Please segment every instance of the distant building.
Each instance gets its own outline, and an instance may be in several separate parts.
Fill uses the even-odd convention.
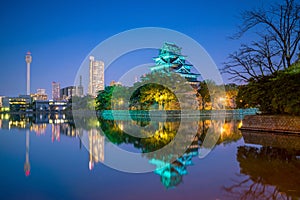
[[[42,95],[46,94],[46,89],[39,88],[38,90],[37,88],[37,93],[36,94]]]
[[[1,96],[0,99],[0,111],[9,111],[10,107],[9,102],[9,97]]]
[[[0,96],[0,108],[2,108],[2,98],[4,98],[4,96]]]
[[[58,82],[52,82],[52,99],[56,101],[59,100],[61,100],[60,93],[60,83]]]
[[[101,90],[104,90],[104,62],[95,60],[96,59],[92,56],[90,56],[89,73],[89,83],[88,94],[94,97],[98,96],[97,95],[97,92]]]
[[[58,112],[62,111],[66,109],[68,105],[66,101],[60,100],[62,101],[57,101],[49,100],[49,107],[50,111]]]
[[[76,96],[76,87],[74,86],[70,86],[60,89],[60,96],[62,100],[68,100],[72,98],[74,96]]]
[[[80,83],[76,88],[76,96],[83,97],[84,95],[84,89],[82,83],[82,76],[80,76]]]
[[[49,101],[45,100],[37,100],[33,102],[33,110],[36,111],[48,111],[50,110]]]
[[[76,89],[76,95],[75,96],[83,97],[84,95],[84,90],[83,86],[77,86]]]
[[[48,95],[46,94],[46,90],[44,89],[37,89],[37,92],[35,94],[31,94],[32,100],[35,101],[40,100],[44,101],[48,100]]]
[[[123,84],[121,82],[117,82],[113,80],[110,82],[110,86],[121,86]]]
[[[155,64],[155,65],[150,68],[152,73],[153,72],[159,71],[167,73],[170,72],[174,72],[180,75],[186,79],[188,83],[192,85],[196,85],[198,83],[197,78],[199,74],[192,73],[191,70],[192,65],[187,63],[186,60],[186,56],[181,55],[181,48],[176,45],[177,44],[171,43],[164,43],[163,47],[161,48],[159,52],[159,56],[154,58]]]
[[[9,110],[12,111],[16,112],[20,111],[24,111],[28,110],[31,104],[31,99],[30,95],[19,95],[19,97],[7,97],[9,100]]]

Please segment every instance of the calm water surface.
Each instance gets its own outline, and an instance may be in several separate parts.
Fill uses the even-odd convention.
[[[105,120],[95,121],[87,119],[83,125],[75,128],[73,120],[63,115],[42,115],[26,116],[2,114],[0,120],[0,168],[1,172],[0,199],[187,199],[300,199],[300,152],[298,148],[299,136],[294,136],[290,139],[279,136],[271,136],[267,139],[260,133],[241,133],[237,128],[242,124],[240,119],[229,118],[222,120],[203,119],[199,121],[180,122],[188,136],[193,131],[191,144],[186,150],[184,155],[176,160],[171,164],[160,168],[159,164],[166,157],[150,153],[171,142],[180,126],[177,120],[157,121],[153,122],[122,120],[115,121]],[[155,170],[147,173],[128,173],[119,171],[106,166],[105,161],[110,159],[105,144],[113,144],[127,151],[149,153],[145,158]],[[150,127],[142,133],[151,137],[141,139],[131,136],[124,131],[124,127],[130,128],[133,124],[143,127]],[[206,157],[201,157],[202,150],[206,148],[204,140],[207,137],[217,137],[216,144],[210,153]],[[175,144],[176,148],[181,148],[180,144]],[[125,158],[118,162],[127,162]]]

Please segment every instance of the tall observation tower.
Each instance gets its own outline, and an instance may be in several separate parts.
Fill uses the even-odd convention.
[[[30,170],[29,153],[29,129],[27,129],[26,132],[26,160],[24,166],[24,171],[26,176],[29,176],[30,174]],[[30,52],[29,51],[26,53],[25,60],[27,64],[27,95],[30,95],[30,65],[32,61],[32,57]]]
[[[32,61],[32,57],[30,52],[29,51],[26,53],[25,60],[27,64],[27,95],[30,95],[30,65]]]

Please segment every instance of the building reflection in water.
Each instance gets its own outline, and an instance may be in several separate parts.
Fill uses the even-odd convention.
[[[0,114],[0,128],[8,130],[13,129],[25,129],[26,136],[25,141],[26,139],[26,154],[24,168],[25,175],[28,176],[30,175],[31,169],[29,158],[30,138],[30,134],[33,133],[38,136],[46,134],[47,127],[50,123],[52,130],[52,141],[57,140],[55,141],[60,141],[60,135],[62,134],[68,136],[74,137],[78,136],[79,132],[75,128],[74,124],[71,119],[71,118],[64,115],[56,113],[57,114],[34,114],[30,116],[26,114]]]
[[[26,130],[26,157],[24,167],[25,176],[29,176],[30,174],[30,169],[29,154],[29,138],[30,140],[29,130]]]
[[[242,137],[240,132],[237,129],[237,124],[241,122],[237,120],[231,120],[223,121],[204,119],[200,121],[192,121],[183,123],[178,121],[157,122],[150,124],[146,121],[119,120],[117,123],[113,120],[106,120],[94,121],[94,119],[86,119],[84,124],[80,124],[75,128],[73,119],[69,116],[56,113],[57,114],[35,115],[30,116],[22,115],[0,115],[0,128],[5,129],[10,129],[15,128],[22,129],[26,129],[26,159],[24,167],[26,177],[30,174],[29,151],[29,140],[30,134],[29,130],[33,132],[37,135],[43,135],[47,134],[47,127],[51,126],[51,138],[52,142],[61,140],[61,135],[78,138],[81,146],[81,138],[85,135],[88,140],[89,160],[88,166],[91,171],[97,163],[103,163],[105,160],[105,140],[117,145],[126,144],[131,144],[134,148],[142,153],[147,153],[147,158],[150,164],[156,166],[155,173],[160,176],[161,183],[167,188],[173,188],[177,186],[182,182],[183,176],[188,174],[188,166],[193,165],[193,158],[198,156],[201,152],[201,148],[205,148],[204,138],[208,135],[216,139],[217,145],[224,144],[239,140]],[[171,142],[176,135],[179,125],[184,133],[184,137],[175,142],[172,148],[160,154],[155,154],[156,150],[160,149]],[[124,132],[125,126],[128,133],[128,126],[130,131],[130,127],[136,127],[132,125],[138,125],[143,127],[150,126],[142,130],[141,134],[148,136],[144,138],[135,137]],[[191,141],[188,146],[182,145],[185,140]],[[173,152],[186,152],[179,155],[173,155]],[[195,132],[191,127],[198,127]],[[175,158],[170,162],[170,158]],[[101,128],[103,132],[99,133]]]
[[[224,188],[225,190],[231,198],[242,199],[299,199],[300,197],[299,187],[300,183],[300,137],[296,135],[291,135],[277,134],[265,132],[255,132],[243,131],[242,133],[246,144],[238,147],[237,156],[237,160],[240,166],[240,176],[237,181],[231,185]]]
[[[95,128],[93,128],[88,131],[89,147],[89,168],[91,171],[94,167],[94,164],[100,162],[104,163],[104,143],[105,137],[101,135],[99,130]]]
[[[52,137],[51,135],[52,142],[56,141],[60,141],[60,124],[53,124],[51,125],[52,131],[51,130],[52,135],[51,133]]]

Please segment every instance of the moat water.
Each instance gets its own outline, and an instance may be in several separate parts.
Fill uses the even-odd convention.
[[[81,122],[75,123],[73,119],[61,114],[35,114],[31,116],[0,114],[0,168],[1,172],[0,199],[171,199],[300,199],[300,149],[295,148],[291,145],[285,145],[261,142],[265,136],[245,134],[245,139],[239,128],[242,123],[242,118],[228,117],[221,119],[208,117],[198,120],[158,120],[150,121],[123,120],[85,119]],[[114,157],[114,162],[112,162],[110,145],[127,152],[138,153],[148,165],[147,172],[142,173],[138,161],[119,156]],[[179,131],[184,134],[174,144],[171,149],[160,154],[154,152],[172,143]],[[300,142],[300,136],[293,136],[293,142]],[[133,134],[145,135],[145,137],[140,138]],[[207,138],[214,143],[205,142]]]

